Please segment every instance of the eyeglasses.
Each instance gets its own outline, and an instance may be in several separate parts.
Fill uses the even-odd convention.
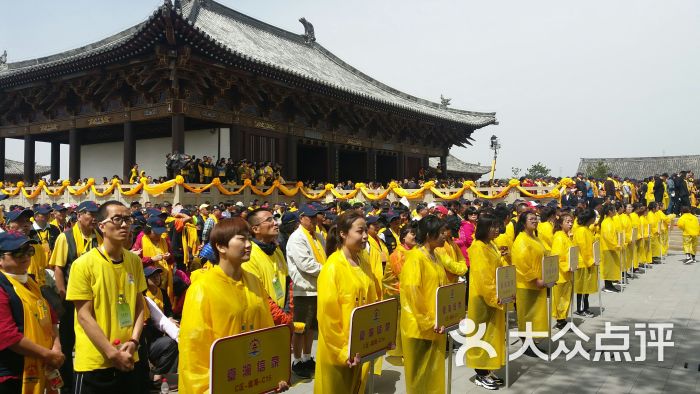
[[[110,222],[117,226],[121,226],[125,224],[130,225],[134,223],[134,218],[130,216],[113,216],[115,217],[108,218],[102,221],[101,223],[105,223]]]
[[[4,253],[10,255],[15,259],[19,259],[25,257],[31,257],[35,255],[35,250],[32,246],[28,247],[9,252]]]
[[[253,225],[253,226],[257,226],[264,223],[274,223],[274,218],[273,216],[269,216],[269,217]]]

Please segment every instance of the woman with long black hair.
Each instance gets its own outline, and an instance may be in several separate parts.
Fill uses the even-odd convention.
[[[598,292],[598,272],[593,260],[593,248],[594,236],[590,227],[596,222],[596,213],[591,209],[585,209],[579,215],[576,220],[578,224],[574,230],[573,239],[573,244],[579,248],[579,260],[578,267],[575,273],[575,286],[574,290],[577,296],[577,308],[575,312],[578,315],[586,317],[594,317],[593,313],[589,310],[589,295]]]

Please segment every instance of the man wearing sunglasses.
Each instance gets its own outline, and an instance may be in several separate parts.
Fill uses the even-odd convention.
[[[63,301],[63,305],[65,312],[61,317],[61,323],[59,327],[59,335],[62,347],[66,353],[66,361],[60,370],[62,376],[64,380],[64,392],[73,392],[73,362],[72,353],[75,343],[74,318],[74,303],[65,300],[71,267],[76,259],[102,243],[102,238],[95,228],[95,217],[98,207],[94,201],[83,201],[77,208],[77,220],[76,224],[68,228],[62,233],[57,238],[48,264],[54,268],[56,286],[60,297]]]
[[[36,241],[30,239],[18,232],[12,231],[0,234],[0,309],[0,393],[43,392],[47,386],[45,371],[58,368],[65,361],[57,336],[56,317],[43,297],[37,283],[27,274],[31,258],[34,254]]]
[[[146,383],[134,369],[135,363],[139,361],[138,346],[144,323],[144,302],[142,294],[147,288],[143,267],[139,257],[124,248],[129,236],[132,219],[128,208],[118,201],[108,201],[101,205],[95,216],[99,229],[103,235],[103,244],[87,252],[73,262],[66,298],[75,304],[76,318],[74,325],[76,340],[74,366],[75,374],[74,381],[76,393],[125,393],[136,392]]]
[[[31,244],[35,251],[32,256],[28,272],[39,285],[40,288],[46,285],[46,269],[48,265],[48,261],[46,252],[44,248],[37,244]],[[25,236],[30,237],[30,233],[32,228],[32,223],[30,220],[34,215],[34,211],[27,209],[17,210],[6,213],[7,227],[9,231],[15,231],[20,233]]]

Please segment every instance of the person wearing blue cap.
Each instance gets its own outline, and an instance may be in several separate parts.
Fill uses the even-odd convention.
[[[40,288],[46,286],[46,269],[48,266],[48,260],[45,249],[40,245],[35,243],[33,245],[35,252],[31,258],[30,266],[28,270],[29,274],[33,276],[34,280],[38,283]],[[30,210],[27,209],[23,210],[13,210],[6,215],[6,219],[8,223],[7,227],[9,231],[16,231],[28,237],[31,232],[32,225],[30,220],[34,213]]]
[[[102,238],[95,228],[95,215],[99,209],[94,201],[84,201],[76,208],[77,214],[77,222],[57,237],[48,265],[54,269],[56,287],[61,298],[65,299],[72,263],[79,257],[102,243]],[[74,318],[74,306],[73,302],[63,301],[63,307],[65,312],[61,317],[61,323],[59,327],[59,335],[62,347],[66,352],[66,361],[60,369],[64,382],[64,391],[73,392],[73,362],[72,353],[75,343]]]
[[[46,255],[50,257],[51,251],[54,247],[57,238],[61,232],[59,228],[50,224],[48,220],[53,208],[47,205],[40,205],[34,212],[34,221],[32,225],[32,228],[29,233],[29,237],[36,240],[44,249]]]
[[[136,255],[124,249],[133,220],[127,207],[117,201],[108,201],[101,205],[95,216],[100,230],[104,237],[102,246],[91,249],[73,262],[66,297],[75,304],[76,318],[74,325],[76,340],[74,365],[76,393],[101,393],[134,392],[142,387],[145,382],[133,368],[139,360],[138,347],[144,324],[144,300],[142,295],[147,289],[142,263]]]
[[[65,361],[57,336],[56,317],[52,312],[47,302],[42,296],[39,286],[28,274],[30,258],[34,253],[33,245],[35,241],[18,232],[11,231],[0,234],[0,350],[0,393],[43,393],[47,385],[46,370],[55,370]]]
[[[293,283],[294,305],[294,323],[304,323],[304,331],[293,333],[294,359],[292,365],[292,371],[297,375],[304,378],[310,378],[317,365],[311,356],[312,345],[318,325],[317,320],[317,278],[326,259],[325,245],[320,235],[316,231],[317,210],[308,204],[302,204],[298,210],[300,217],[300,226],[290,235],[286,248],[289,273]]]
[[[55,203],[51,206],[53,213],[52,218],[49,223],[57,227],[61,233],[64,231],[66,226],[66,216],[68,210],[66,206],[61,204]]]

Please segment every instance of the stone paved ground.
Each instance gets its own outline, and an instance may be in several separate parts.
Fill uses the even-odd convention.
[[[603,293],[604,316],[590,319],[576,318],[574,323],[592,339],[584,345],[587,350],[595,348],[595,333],[604,333],[605,320],[615,325],[633,326],[637,323],[673,323],[673,348],[665,348],[663,362],[657,360],[656,348],[649,348],[645,362],[600,362],[587,361],[579,356],[567,362],[562,356],[549,363],[539,359],[532,359],[524,356],[512,362],[510,370],[511,386],[508,392],[517,393],[663,393],[700,393],[700,264],[684,265],[679,261],[682,256],[681,252],[672,250],[663,264],[656,266],[632,281],[622,294]],[[385,361],[383,374],[375,379],[375,393],[406,393],[402,367],[392,365]],[[452,393],[475,393],[488,391],[473,385],[474,371],[463,366],[453,368]],[[303,381],[294,381],[290,393],[313,393],[313,380]],[[630,340],[630,352],[633,357],[640,354],[639,336],[631,335]],[[572,348],[578,338],[569,332],[564,338],[568,348]],[[671,240],[672,249],[679,249],[679,234],[674,230]],[[591,296],[592,312],[598,313],[597,296]],[[515,352],[519,347],[511,345],[510,352]],[[498,371],[499,376],[503,376],[504,371]]]

